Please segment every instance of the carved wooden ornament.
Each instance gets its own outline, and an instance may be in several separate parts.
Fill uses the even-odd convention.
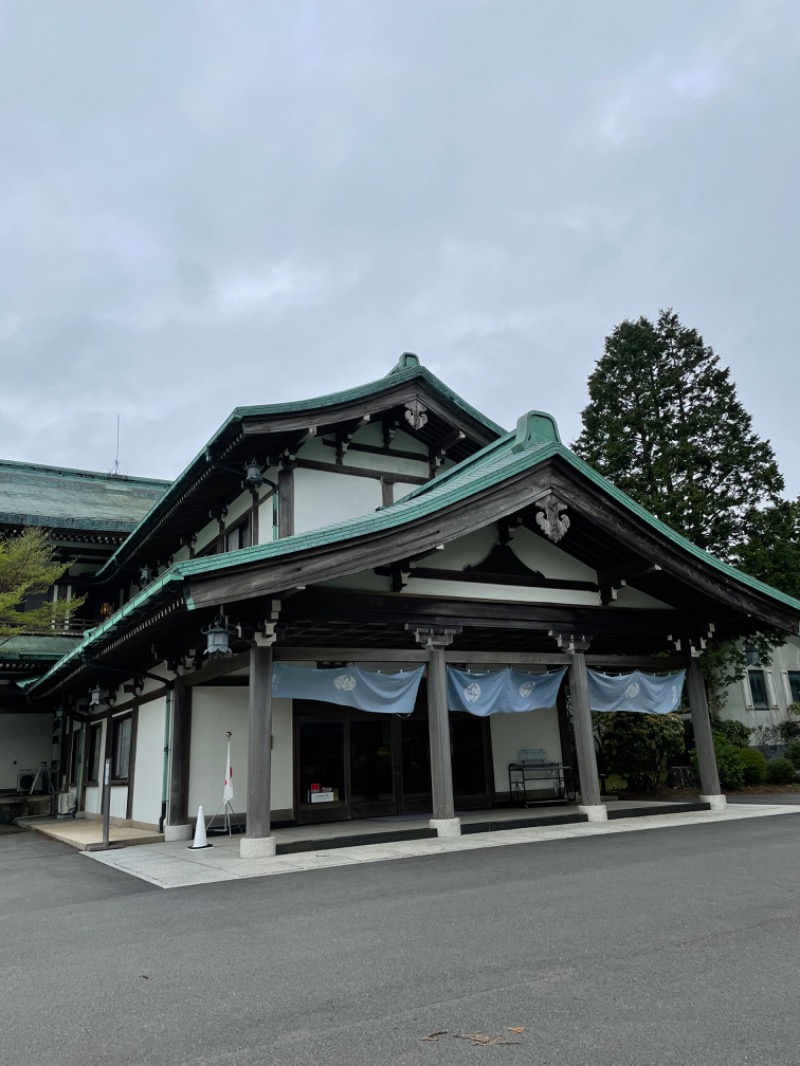
[[[537,523],[547,538],[556,543],[565,535],[570,526],[570,519],[563,512],[567,510],[567,505],[558,500],[555,495],[550,494],[543,500],[536,503],[538,510],[536,516]]]

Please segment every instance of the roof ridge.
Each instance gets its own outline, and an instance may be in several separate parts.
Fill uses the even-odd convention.
[[[90,480],[129,482],[162,486],[170,485],[172,481],[134,475],[118,474],[75,468],[55,466],[47,464],[30,463],[19,461],[0,459],[0,469],[9,468],[14,471],[24,472],[53,474],[59,476],[83,478]]]

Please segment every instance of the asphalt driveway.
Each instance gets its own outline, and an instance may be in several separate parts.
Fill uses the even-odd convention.
[[[0,838],[0,1065],[5,1066],[184,1066],[443,1064],[495,1062],[560,1066],[668,1064],[792,1066],[797,1062],[797,930],[800,913],[800,818],[788,816],[457,853],[165,891],[94,863],[63,845],[27,834]],[[519,1044],[473,1044],[470,1034]]]

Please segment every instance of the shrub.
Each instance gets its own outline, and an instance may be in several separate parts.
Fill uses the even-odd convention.
[[[723,788],[736,789],[744,783],[744,766],[741,755],[744,749],[738,747],[721,734],[715,733],[713,737],[714,748],[720,783]],[[693,765],[697,765],[696,750],[692,750],[691,755]]]
[[[763,753],[754,748],[744,748],[739,751],[739,757],[742,763],[745,784],[762,784],[766,779],[767,765],[767,761]],[[800,746],[798,754],[800,754]]]
[[[724,737],[737,747],[748,747],[751,729],[742,722],[731,720],[724,720],[717,718],[713,718],[711,723],[713,732]]]
[[[793,765],[796,769],[800,769],[800,741],[795,740],[788,743],[785,748],[785,756]]]
[[[669,756],[683,752],[683,722],[676,714],[653,715],[624,713],[595,713],[593,717],[599,762],[604,766],[604,772],[625,778],[631,791],[637,793],[652,793],[657,791],[665,761]]]
[[[779,723],[775,728],[780,738],[781,742],[785,745],[793,741],[800,739],[800,721],[789,720]]]
[[[796,778],[796,772],[794,767],[788,759],[784,758],[781,758],[768,761],[766,771],[766,779],[768,783],[775,784],[787,784],[793,782]]]

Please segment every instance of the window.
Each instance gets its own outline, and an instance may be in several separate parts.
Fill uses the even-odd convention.
[[[788,671],[787,674],[789,690],[791,697],[791,702],[800,702],[800,671]]]
[[[250,516],[231,529],[225,534],[224,543],[224,551],[229,552],[245,548],[250,546],[252,541]]]
[[[100,765],[102,730],[102,722],[98,722],[90,726],[88,741],[87,783],[94,784],[98,784],[100,777]]]
[[[127,780],[129,775],[132,721],[130,714],[126,716],[112,719],[112,758],[111,777],[115,780]]]
[[[747,673],[753,707],[757,709],[767,709],[769,705],[766,678],[763,670],[759,669],[749,669]]]

